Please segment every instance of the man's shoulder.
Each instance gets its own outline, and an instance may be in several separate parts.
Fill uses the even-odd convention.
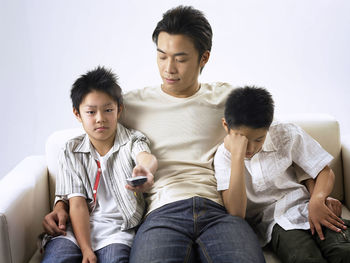
[[[225,102],[226,102],[228,96],[234,88],[233,86],[228,83],[222,82],[215,82],[211,83],[201,83],[201,87],[199,96],[196,97],[196,99],[205,101],[212,105],[215,105],[219,107],[223,107]]]
[[[205,92],[206,91],[214,93],[218,93],[225,92],[225,90],[228,94],[230,92],[234,89],[234,86],[226,82],[212,82],[210,83],[201,83],[201,90],[202,88]]]

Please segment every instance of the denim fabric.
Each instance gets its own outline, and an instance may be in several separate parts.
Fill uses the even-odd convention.
[[[118,243],[114,243],[95,251],[98,261],[98,263],[128,263],[129,261],[129,257],[131,248],[128,246],[124,244]]]
[[[323,227],[323,232],[326,240],[320,240],[317,234],[312,235],[310,230],[298,230],[300,229],[286,231],[277,224],[274,226],[272,236],[271,244],[272,248],[281,260],[287,263],[292,262],[299,263],[297,262],[308,263],[350,263],[350,221],[343,219],[348,228],[340,233],[335,232],[327,228]]]
[[[194,197],[189,199],[174,202],[157,209],[149,214],[138,230],[131,251],[130,262],[135,263],[158,263],[181,262],[212,262],[216,263],[225,262],[253,263],[265,262],[261,249],[256,236],[246,221],[240,218],[229,215],[223,207],[216,203],[207,199],[198,197]]]
[[[69,240],[64,238],[57,238],[52,240],[46,245],[45,250],[44,257],[41,263],[82,263],[82,254],[80,248],[76,244]],[[95,254],[99,263],[128,263],[129,261],[130,247],[123,244],[116,243],[107,246],[95,251]]]

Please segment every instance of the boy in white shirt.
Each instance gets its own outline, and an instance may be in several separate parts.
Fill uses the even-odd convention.
[[[224,205],[230,214],[246,218],[256,232],[263,247],[271,241],[272,248],[283,262],[350,262],[350,234],[347,228],[349,221],[340,219],[339,209],[335,209],[337,215],[326,206],[327,199],[333,189],[334,181],[334,174],[328,165],[334,159],[321,146],[299,127],[291,123],[273,122],[274,104],[272,97],[265,89],[253,87],[246,87],[236,89],[230,93],[225,106],[225,118],[223,118],[223,126],[228,134],[225,138],[224,142],[218,149],[214,159],[215,173],[217,181],[217,188],[222,194]],[[298,177],[294,170],[293,163],[297,164],[310,176],[305,178]],[[337,204],[338,200],[327,200]],[[315,229],[319,235],[314,235]],[[327,227],[322,229],[321,224]],[[302,182],[307,185],[308,190]]]
[[[68,141],[64,147],[59,159],[59,171],[56,181],[56,201],[61,200],[69,202],[69,214],[71,222],[67,229],[66,234],[52,239],[46,244],[43,262],[128,262],[130,250],[135,233],[134,229],[140,222],[144,212],[144,200],[141,192],[148,189],[153,183],[153,175],[157,168],[157,160],[150,152],[148,139],[141,133],[135,130],[129,130],[117,122],[123,108],[122,92],[117,82],[117,78],[111,71],[98,67],[77,79],[73,85],[71,92],[74,113],[76,117],[82,124],[86,134],[79,136]],[[139,175],[147,176],[147,181],[143,185],[134,187],[126,185],[126,179]]]

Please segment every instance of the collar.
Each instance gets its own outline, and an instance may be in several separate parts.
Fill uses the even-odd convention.
[[[117,126],[115,139],[114,141],[112,153],[119,151],[120,147],[125,144],[130,140],[130,132],[122,125],[118,123]],[[93,154],[95,150],[94,149],[89,138],[88,134],[85,134],[85,135],[82,140],[77,146],[74,151],[74,152],[87,153]]]
[[[265,142],[264,143],[262,147],[262,151],[269,152],[276,151],[277,149],[273,143],[272,138],[271,140],[270,132],[268,132],[266,136]]]

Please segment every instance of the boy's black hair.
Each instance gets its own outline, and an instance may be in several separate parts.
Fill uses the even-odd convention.
[[[208,21],[202,12],[190,6],[183,6],[181,5],[171,9],[164,13],[162,20],[159,21],[152,35],[153,42],[157,45],[158,37],[161,32],[165,32],[169,34],[178,34],[185,35],[191,39],[192,39],[193,43],[199,54],[199,61],[206,50],[210,51],[212,46],[212,30],[210,25]]]
[[[246,86],[242,88],[236,88],[230,93],[226,102],[224,116],[229,129],[233,129],[238,128],[241,126],[245,126],[253,129],[264,128],[268,129],[273,121],[274,111],[274,102],[270,93],[266,89],[258,87],[250,86]]]
[[[110,69],[106,69],[99,65],[96,69],[89,71],[85,74],[81,75],[74,83],[71,90],[71,97],[73,108],[79,112],[79,107],[86,95],[93,91],[98,91],[103,92],[110,96],[118,105],[119,108],[123,104],[122,91],[120,87],[117,82],[118,78]]]

